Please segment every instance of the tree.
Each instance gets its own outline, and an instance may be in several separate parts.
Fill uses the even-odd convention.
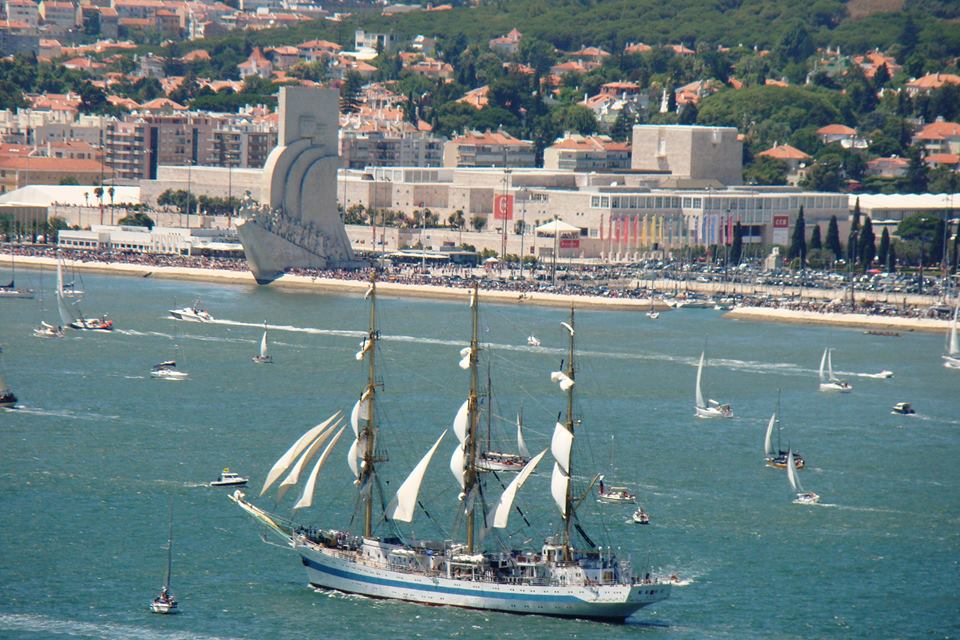
[[[149,216],[142,212],[138,212],[132,215],[128,215],[118,221],[118,225],[139,226],[143,226],[152,229],[155,223]]]
[[[944,261],[946,246],[946,230],[945,223],[943,218],[937,218],[932,237],[932,245],[930,253],[930,258],[932,265]]]
[[[810,242],[809,247],[811,251],[823,249],[822,248],[821,232],[818,224],[812,230]]]
[[[826,248],[830,250],[834,255],[834,260],[838,260],[842,257],[843,252],[839,237],[838,223],[835,215],[830,218],[826,238]]]
[[[871,265],[876,255],[875,235],[872,229],[872,221],[868,215],[865,219],[859,238],[858,254],[863,264],[865,269]]]
[[[881,237],[879,247],[877,251],[877,263],[886,267],[890,246],[890,236],[887,228],[884,227]]]
[[[796,220],[787,256],[788,260],[793,260],[799,257],[799,263],[801,268],[805,268],[807,250],[805,236],[805,223],[803,206],[801,206]]]
[[[764,156],[758,158],[744,169],[744,177],[748,183],[752,184],[769,186],[770,185],[782,185],[786,183],[786,177],[788,169],[787,164],[781,160]]]
[[[918,242],[922,254],[929,256],[934,252],[933,244],[940,243],[942,248],[942,240],[937,237],[938,227],[941,236],[943,232],[941,227],[939,227],[938,222],[942,224],[942,220],[926,214],[915,214],[902,219],[897,228],[897,234],[901,239]]]
[[[799,63],[803,62],[815,52],[816,46],[809,33],[802,23],[797,22],[784,34],[775,49],[775,54],[782,63],[791,62]]]
[[[354,113],[360,109],[360,95],[363,84],[362,78],[358,72],[354,71],[348,71],[340,90],[340,111],[343,113]]]
[[[487,220],[485,216],[473,216],[471,219],[471,223],[475,230],[479,232],[483,230],[486,225]]]
[[[465,220],[463,210],[458,209],[448,216],[448,224],[452,227],[459,229],[462,229],[465,223]]]
[[[907,187],[910,193],[923,193],[927,192],[928,184],[928,174],[929,170],[927,164],[923,159],[921,151],[919,147],[913,146],[908,151],[909,162],[906,175],[906,179]]]
[[[740,221],[736,221],[733,232],[733,238],[730,250],[729,259],[730,263],[736,265],[740,263],[742,256],[742,252],[743,246],[742,242],[743,236],[743,230]]]
[[[895,273],[897,260],[896,253],[896,244],[891,242],[887,256],[887,262],[886,271],[889,273]]]

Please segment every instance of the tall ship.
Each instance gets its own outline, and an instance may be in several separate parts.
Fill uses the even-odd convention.
[[[253,505],[239,489],[230,499],[283,540],[299,557],[312,587],[423,604],[455,606],[483,610],[615,621],[623,621],[640,609],[670,597],[671,581],[660,576],[635,574],[630,561],[613,553],[614,544],[599,548],[590,537],[577,514],[599,476],[584,479],[577,475],[575,444],[579,421],[573,416],[576,381],[574,311],[563,325],[569,341],[565,366],[549,375],[565,395],[565,408],[554,428],[550,447],[531,457],[499,494],[480,465],[482,446],[478,392],[478,364],[481,350],[478,337],[478,290],[475,285],[470,297],[472,332],[470,342],[460,353],[460,367],[469,372],[469,390],[452,423],[455,441],[449,465],[458,491],[455,514],[463,534],[442,540],[419,540],[396,525],[411,522],[418,507],[421,482],[447,431],[441,434],[388,501],[380,475],[388,457],[379,444],[377,359],[376,280],[372,277],[368,296],[370,303],[369,329],[356,359],[366,361],[367,381],[347,420],[353,437],[347,459],[358,494],[360,514],[358,530],[307,527]],[[297,483],[310,462],[316,460],[294,510],[311,506],[317,476],[340,437],[347,431],[339,412],[301,436],[271,468],[259,496],[263,496],[285,474],[277,492],[281,494]],[[538,496],[540,501],[552,499],[560,513],[559,525],[538,546],[516,549],[501,534],[515,509],[526,521],[527,516],[513,504],[518,492],[549,452],[552,462],[549,496]]]

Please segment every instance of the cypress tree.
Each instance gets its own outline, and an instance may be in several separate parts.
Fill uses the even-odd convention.
[[[805,224],[803,206],[801,206],[799,210],[787,255],[789,261],[799,257],[801,269],[805,266],[806,260],[806,255]]]
[[[739,264],[742,256],[742,240],[743,230],[740,222],[738,220],[734,226],[732,243],[730,251],[730,263],[737,265]]]
[[[872,229],[872,222],[869,216],[866,216],[859,239],[858,253],[865,269],[871,265],[876,254],[875,235]]]
[[[883,230],[877,254],[877,263],[886,267],[888,254],[890,247],[890,236],[886,226]]]
[[[852,216],[851,228],[851,232],[854,232],[858,230],[860,226],[861,211],[860,207],[859,196],[855,202],[854,210]]]
[[[935,224],[932,240],[932,245],[930,259],[931,264],[935,264],[940,262],[944,259],[945,245],[945,223],[943,218],[939,218]]]
[[[819,225],[814,226],[811,236],[809,247],[811,251],[816,250],[822,249],[821,233]]]
[[[858,236],[856,230],[851,229],[847,242],[847,260],[849,264],[856,264],[858,256],[857,245],[857,240]]]
[[[829,221],[826,239],[826,247],[833,252],[835,259],[838,260],[842,257],[843,253],[839,237],[838,224],[836,216],[834,214]]]
[[[897,260],[896,255],[896,243],[891,243],[888,253],[887,258],[887,264],[886,271],[889,273],[896,273],[896,264]]]

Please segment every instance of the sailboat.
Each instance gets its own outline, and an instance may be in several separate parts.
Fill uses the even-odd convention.
[[[39,326],[35,327],[33,331],[34,336],[44,338],[61,338],[66,336],[62,326],[54,326],[41,319]],[[44,302],[42,286],[43,277],[41,264],[41,284],[40,297],[41,317],[44,313]]]
[[[34,290],[18,288],[15,285],[15,255],[11,253],[11,261],[12,265],[11,270],[11,280],[6,284],[0,284],[0,298],[9,298],[32,299],[34,296]]]
[[[62,259],[58,252],[57,259],[57,293],[58,307],[61,317],[65,325],[75,329],[103,332],[110,332],[113,328],[113,321],[106,318],[85,317],[80,309],[78,302],[73,303],[78,312],[78,317],[71,320],[71,315],[66,308],[64,298],[64,288],[62,270]]]
[[[732,418],[733,414],[731,406],[709,398],[705,403],[702,391],[702,375],[705,362],[705,351],[701,353],[697,371],[696,384],[696,403],[695,416],[701,418]]]
[[[528,346],[538,347],[541,346],[541,341],[535,336],[532,334],[527,337],[527,342]]]
[[[0,369],[0,408],[13,408],[19,400],[7,384],[3,375],[2,369]],[[2,354],[2,347],[0,347],[0,354]]]
[[[650,308],[646,315],[649,319],[658,319],[660,314],[656,310],[654,304],[653,298],[651,295],[650,300]]]
[[[588,537],[576,514],[585,495],[576,494],[570,480],[576,476],[573,460],[574,431],[574,317],[562,325],[569,331],[569,353],[565,370],[552,372],[551,378],[566,393],[566,418],[556,424],[550,449],[554,461],[550,492],[563,520],[556,534],[548,537],[540,547],[518,550],[497,542],[492,534],[508,525],[516,495],[548,450],[535,454],[491,506],[486,504],[485,477],[477,467],[479,406],[478,397],[478,288],[471,292],[472,337],[460,360],[470,372],[469,394],[456,414],[452,427],[457,440],[449,465],[459,490],[457,513],[466,534],[458,539],[433,541],[398,536],[397,523],[413,521],[421,482],[446,430],[431,446],[385,507],[379,468],[388,458],[379,445],[376,400],[379,387],[374,364],[379,335],[375,321],[376,281],[373,277],[369,293],[371,311],[368,336],[358,356],[368,361],[367,384],[351,412],[350,423],[355,437],[347,458],[360,497],[362,532],[296,526],[251,504],[238,489],[231,499],[282,539],[297,553],[312,586],[344,592],[431,605],[457,606],[483,610],[622,621],[639,609],[669,597],[671,585],[666,579],[635,577],[629,561],[619,559],[609,548],[600,550]],[[284,482],[296,483],[301,469],[336,426],[336,414],[299,438],[275,464],[264,483],[261,496],[297,461]],[[320,456],[294,509],[311,506],[316,474],[325,461],[333,440]],[[378,536],[374,527],[382,524],[387,531]],[[584,543],[579,548],[574,541],[575,534]]]
[[[948,334],[946,353],[942,356],[944,361],[944,367],[954,369],[960,369],[960,339],[958,339],[958,314],[960,314],[960,300],[958,300],[955,310],[952,323],[951,328]]]
[[[152,612],[160,614],[175,614],[178,610],[178,604],[171,591],[172,557],[173,532],[172,503],[169,508],[169,524],[167,550],[167,562],[164,582],[159,595],[150,603],[150,608]]]
[[[797,497],[792,501],[796,504],[815,504],[819,502],[820,496],[813,492],[804,490],[797,476],[793,452],[788,450],[786,469],[789,483]]]
[[[266,322],[264,322],[264,329],[260,343],[258,355],[252,357],[253,361],[258,364],[271,363],[273,362],[272,356],[268,354],[268,352]]]
[[[832,365],[832,348],[828,347],[824,351],[820,362],[819,375],[820,382],[819,387],[819,391],[832,392],[848,393],[852,391],[852,386],[848,383],[836,377],[833,372]]]
[[[517,414],[516,421],[518,453],[508,453],[492,449],[491,432],[491,423],[493,414],[492,395],[492,388],[488,367],[488,381],[486,403],[486,414],[487,418],[486,431],[486,442],[479,454],[477,462],[478,471],[494,472],[520,472],[531,459],[523,437],[522,410]]]
[[[781,445],[781,432],[782,428],[779,417],[780,415],[780,402],[778,397],[777,411],[771,417],[768,424],[764,440],[764,450],[766,465],[775,468],[785,468],[787,465],[787,458],[789,451],[782,450]],[[801,469],[805,466],[805,462],[802,456],[798,452],[793,452],[793,457],[794,463],[797,469]],[[772,433],[775,425],[777,428],[777,449],[772,448]]]

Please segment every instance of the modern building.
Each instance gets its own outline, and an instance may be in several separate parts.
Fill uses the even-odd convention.
[[[536,166],[535,148],[533,142],[519,139],[502,130],[495,132],[487,131],[483,133],[473,131],[465,133],[445,143],[443,157],[443,167],[483,167],[520,168]]]
[[[742,184],[742,143],[738,138],[737,128],[731,127],[689,126],[685,125],[637,125],[633,127],[632,150],[632,169],[642,171],[669,171],[675,178],[688,179],[714,180],[725,186]]]
[[[352,169],[362,169],[368,167],[396,166],[439,167],[443,163],[443,140],[418,130],[407,122],[397,123],[365,123],[355,128],[340,128],[340,155],[345,166]]]
[[[551,169],[577,171],[623,171],[631,169],[631,150],[629,144],[614,141],[607,136],[586,136],[569,133],[544,150],[544,169]]]
[[[238,121],[231,119],[218,122],[212,133],[211,156],[207,159],[214,165],[228,167],[258,168],[263,167],[268,155],[277,144],[278,135],[275,123],[260,121]]]

